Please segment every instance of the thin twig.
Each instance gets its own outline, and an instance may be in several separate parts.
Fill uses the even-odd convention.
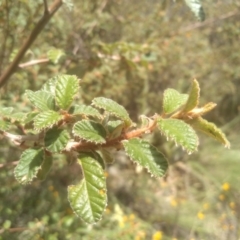
[[[31,60],[31,61],[20,64],[19,65],[20,68],[24,68],[35,65],[43,63],[45,63],[49,62],[49,59],[46,58],[44,59]]]
[[[215,22],[219,21],[220,20],[224,20],[226,19],[234,16],[240,14],[240,12],[238,11],[232,11],[230,12],[225,14],[220,16],[221,17],[213,18],[209,19],[203,22],[196,23],[188,26],[179,30],[179,31],[172,34],[173,35],[183,34],[184,33],[190,31],[207,26],[214,23]]]
[[[48,5],[47,0],[43,0],[44,4],[44,14],[48,15],[49,13]]]
[[[12,161],[14,162],[9,162],[1,164],[0,165],[0,169],[5,167],[12,166],[16,166],[17,165],[19,161]]]
[[[43,16],[36,25],[32,32],[31,32],[29,36],[25,42],[20,49],[13,61],[2,75],[0,78],[0,88],[4,86],[14,72],[16,71],[21,60],[24,56],[27,51],[46,25],[50,20],[51,18],[55,13],[61,6],[62,4],[62,0],[55,0],[48,10],[49,12],[48,14],[44,14]]]

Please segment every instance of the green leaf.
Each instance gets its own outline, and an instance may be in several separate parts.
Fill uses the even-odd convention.
[[[141,166],[147,168],[151,175],[153,175],[156,177],[161,177],[165,174],[168,167],[168,165],[167,161],[162,153],[158,151],[155,147],[151,145],[148,141],[136,138],[132,138],[134,139],[124,140],[122,142],[127,155],[135,162],[139,164]]]
[[[201,3],[201,0],[185,0],[186,3],[191,10],[197,18],[198,20],[203,21],[205,20],[205,13]]]
[[[79,81],[76,76],[68,75],[59,75],[57,78],[56,86],[55,91],[56,102],[61,109],[67,110],[70,106],[71,105],[75,95],[78,93],[79,89]]]
[[[125,108],[114,101],[113,100],[102,97],[97,97],[99,98],[94,98],[92,102],[93,105],[98,108],[101,108],[113,115],[120,118],[121,119],[125,122],[126,126],[130,126],[131,124],[131,120],[128,113]]]
[[[1,108],[0,111],[0,116],[4,117],[5,118],[9,118],[12,114],[13,108],[11,107],[7,107],[5,108]]]
[[[68,134],[67,130],[61,129],[57,129],[59,128],[55,127],[51,129],[50,129],[46,132],[44,140],[45,146],[49,151],[54,153],[62,151],[66,146],[70,138],[69,134]]]
[[[51,78],[43,85],[41,89],[42,91],[50,93],[52,96],[55,96],[55,91],[56,83],[58,76],[54,76],[56,77]]]
[[[82,105],[77,105],[73,106],[70,110],[70,113],[74,115],[78,115],[89,116],[100,118],[101,116],[101,114],[94,108],[90,106]]]
[[[181,94],[177,91],[174,89],[168,89],[164,91],[163,102],[163,107],[164,113],[169,114],[175,111],[180,107],[186,103],[188,96],[187,94]]]
[[[59,122],[62,118],[62,116],[57,112],[55,112],[50,110],[48,111],[42,112],[35,117],[34,120],[34,126],[37,131],[42,130],[42,129],[51,127]]]
[[[77,185],[73,185],[68,187],[68,198],[71,206],[75,213],[80,217],[87,223],[94,223],[100,220],[107,203],[106,185],[106,181],[103,170],[101,166],[94,158],[93,154],[82,153],[84,154],[80,154],[78,162],[81,166],[84,177],[81,182]]]
[[[199,84],[197,80],[193,80],[190,91],[189,96],[183,110],[184,112],[188,112],[192,110],[193,109],[198,106],[199,102],[200,90]]]
[[[99,123],[92,121],[87,120],[83,120],[78,122],[73,126],[73,134],[87,141],[102,144],[106,142],[105,137],[106,139],[106,131],[103,126]]]
[[[1,120],[0,121],[0,129],[1,131],[5,131],[9,129],[11,125],[11,123]]]
[[[25,124],[29,123],[34,120],[34,118],[40,113],[38,112],[30,112],[26,114],[23,121]]]
[[[46,179],[46,177],[50,170],[52,165],[53,161],[52,157],[48,156],[50,157],[45,157],[44,161],[43,161],[37,174],[37,178],[42,181]]]
[[[111,149],[106,148],[103,148],[99,150],[101,151],[100,152],[102,156],[105,163],[108,164],[112,164],[114,162],[114,158],[112,152],[111,153]]]
[[[180,145],[185,149],[186,149],[189,154],[197,150],[198,142],[198,138],[195,132],[190,125],[181,120],[175,119],[165,119],[159,118],[157,121],[158,127],[161,132],[169,139],[169,138],[175,141],[175,143]]]
[[[15,177],[19,183],[26,184],[31,182],[34,177],[36,177],[39,170],[44,159],[44,151],[41,149],[26,149],[22,154],[20,158],[20,160],[16,167],[14,171]]]
[[[107,124],[106,128],[108,129],[109,134],[108,138],[111,139],[113,139],[119,137],[121,135],[124,125],[122,121],[118,120],[114,121],[108,121]]]
[[[55,105],[54,101],[54,97],[53,96],[48,93],[50,92],[42,91],[42,90],[34,92],[30,90],[26,90],[25,93],[29,100],[33,105],[35,107],[42,111],[53,110],[54,110]]]
[[[54,49],[50,49],[47,53],[48,59],[54,63],[55,64],[57,64],[59,61],[61,57],[65,55],[65,53],[60,49],[52,48]]]
[[[15,113],[10,116],[9,119],[11,119],[11,121],[13,121],[24,122],[26,117],[26,113],[18,112],[20,113]]]
[[[200,117],[193,119],[189,121],[189,123],[194,129],[199,130],[211,137],[225,145],[225,147],[230,148],[230,144],[225,135],[216,125]]]
[[[95,160],[100,164],[104,171],[105,167],[105,163],[103,159],[99,153],[95,151],[90,152],[92,153]]]

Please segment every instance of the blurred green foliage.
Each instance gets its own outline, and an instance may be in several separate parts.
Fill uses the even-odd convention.
[[[0,158],[0,239],[97,239],[101,240],[114,239],[175,239],[180,240],[191,239],[218,240],[238,239],[240,235],[239,172],[239,126],[240,55],[239,50],[240,26],[239,1],[203,1],[207,18],[205,22],[200,23],[196,21],[183,1],[104,0],[82,1],[73,1],[74,7],[71,13],[67,7],[62,7],[51,20],[23,59],[22,63],[37,59],[46,59],[48,51],[54,48],[62,50],[65,54],[57,64],[49,62],[21,68],[12,76],[8,84],[1,91],[1,105],[6,106],[13,106],[18,112],[28,110],[23,94],[26,89],[38,90],[48,78],[58,73],[76,74],[82,81],[82,95],[78,102],[89,103],[94,97],[101,96],[108,97],[125,106],[134,120],[141,114],[149,115],[161,109],[163,91],[170,86],[184,92],[193,78],[197,78],[201,85],[203,101],[213,100],[219,105],[207,118],[222,126],[232,144],[232,150],[226,150],[203,138],[199,152],[189,156],[180,149],[164,141],[157,133],[152,140],[154,144],[162,149],[170,160],[171,166],[167,177],[163,179],[151,179],[119,152],[115,164],[108,169],[109,206],[101,222],[92,226],[87,226],[73,215],[66,198],[66,187],[79,177],[81,171],[73,164],[66,164],[66,159],[56,158],[53,170],[44,182],[36,182],[31,185],[23,187],[16,182],[13,175],[14,165],[21,153],[5,139],[1,139]],[[6,68],[43,13],[43,1],[8,1],[1,0],[0,5],[0,74]]]

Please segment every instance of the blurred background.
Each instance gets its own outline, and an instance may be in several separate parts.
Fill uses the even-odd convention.
[[[137,122],[140,114],[150,116],[156,112],[161,114],[163,91],[167,88],[174,88],[181,92],[186,93],[193,78],[199,81],[201,89],[201,104],[212,101],[218,104],[215,110],[208,114],[206,118],[215,123],[225,132],[231,143],[230,151],[213,140],[201,135],[199,150],[191,156],[156,133],[150,139],[169,159],[170,168],[167,175],[161,179],[151,178],[148,173],[137,168],[121,151],[116,154],[115,162],[107,168],[107,178],[109,203],[101,221],[94,225],[87,225],[74,215],[67,200],[67,187],[77,179],[80,173],[74,164],[69,164],[64,157],[56,156],[53,167],[46,180],[42,182],[36,180],[30,185],[22,186],[14,179],[13,169],[22,152],[2,137],[0,152],[0,240],[16,239],[33,240],[37,239],[52,240],[62,239],[105,240],[119,239],[124,240],[214,240],[240,240],[240,123],[240,2],[232,0],[203,0],[206,17],[205,22],[198,22],[183,1],[161,0],[73,0],[72,12],[64,5],[51,20],[27,53],[21,63],[27,63],[33,60],[43,60],[43,63],[32,65],[22,64],[4,88],[0,90],[2,106],[12,106],[17,111],[29,111],[27,101],[23,94],[26,89],[37,90],[50,78],[59,73],[74,74],[82,79],[80,102],[90,103],[93,98],[99,96],[110,98],[125,106],[133,120]],[[43,1],[14,0],[1,0],[0,5],[0,74],[7,67],[43,13]],[[63,53],[58,62],[49,61],[49,51],[53,49],[57,49]]]

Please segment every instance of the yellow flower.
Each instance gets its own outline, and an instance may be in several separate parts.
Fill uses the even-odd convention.
[[[205,214],[204,216],[203,212],[199,211],[201,212],[198,212],[197,216],[199,220],[200,219],[201,220],[205,218]]]
[[[154,233],[152,237],[152,240],[162,240],[163,235],[161,231],[158,231]]]
[[[227,191],[229,191],[230,187],[230,184],[226,182],[226,184],[225,182],[222,186],[222,190]]]

